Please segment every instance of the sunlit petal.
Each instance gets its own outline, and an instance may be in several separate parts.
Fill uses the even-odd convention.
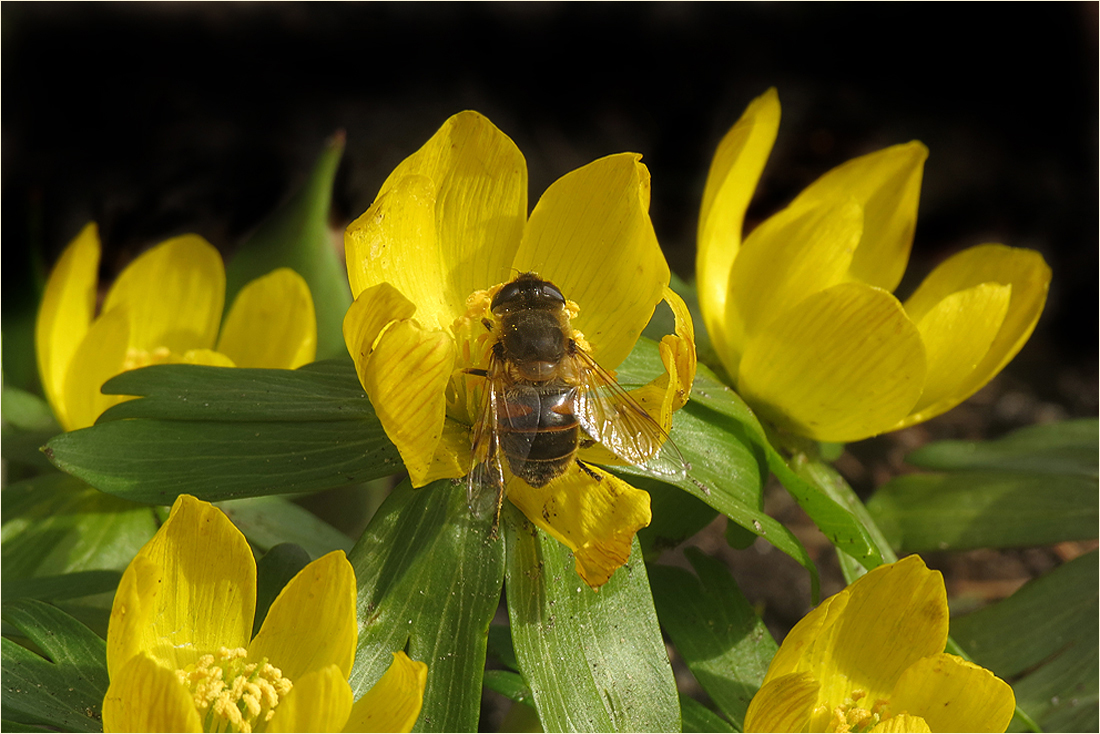
[[[348,228],[345,240],[349,276],[353,295],[381,282],[389,282],[416,304],[424,326],[442,328],[464,311],[464,300],[470,292],[509,279],[513,259],[527,216],[527,165],[515,144],[482,115],[468,110],[451,117],[421,149],[401,163],[385,181],[373,206]]]
[[[396,652],[390,667],[380,680],[355,703],[344,731],[349,732],[410,732],[421,710],[427,675],[427,666],[422,662],[410,660],[403,652]]]
[[[743,730],[747,732],[800,732],[805,731],[818,698],[818,684],[809,673],[797,672],[784,675],[768,681],[764,684],[752,700],[746,712]]]
[[[158,663],[175,670],[195,661],[199,655],[224,647],[247,647],[253,623],[256,591],[256,567],[248,542],[219,509],[187,495],[181,495],[173,506],[169,518],[124,572],[112,609],[108,632],[107,659],[111,677],[132,656],[143,651]]]
[[[179,356],[172,359],[169,363],[190,364],[207,366],[228,367],[239,367],[230,358],[219,352],[208,349],[195,349],[190,350]]]
[[[352,693],[345,674],[335,665],[329,665],[315,670],[294,680],[294,686],[286,697],[281,699],[265,729],[268,732],[340,732],[352,708]]]
[[[225,297],[225,274],[221,256],[208,242],[195,235],[186,235],[165,241],[136,258],[120,275],[111,288],[103,308],[104,314],[120,306],[125,307],[131,320],[130,346],[140,349],[166,348],[172,352],[181,353],[193,348],[213,348],[218,331]]]
[[[535,524],[574,551],[577,572],[590,587],[597,588],[605,583],[616,569],[629,559],[633,535],[651,522],[650,499],[647,493],[596,467],[589,467],[600,479],[596,479],[573,464],[563,475],[541,488],[533,488],[517,478],[508,484],[508,498]]]
[[[265,657],[287,677],[294,681],[309,673],[335,664],[346,681],[354,658],[357,636],[357,625],[355,613],[356,585],[354,572],[343,551],[334,551],[309,564],[290,580],[272,604],[261,629],[249,647],[249,659],[256,660]]]
[[[666,432],[671,430],[673,412],[684,406],[689,398],[696,370],[696,354],[694,340],[694,327],[686,304],[676,293],[666,286],[664,293],[664,299],[672,309],[675,321],[675,334],[664,336],[659,344],[659,351],[666,371],[642,387],[629,391],[630,396],[640,404]],[[602,460],[596,463],[606,463]],[[611,463],[618,463],[611,459]]]
[[[124,400],[121,396],[102,395],[101,388],[104,382],[123,371],[128,352],[130,318],[124,309],[119,308],[100,316],[94,322],[76,351],[70,364],[61,395],[61,403],[64,407],[64,418],[61,422],[66,431],[91,426],[105,409]]]
[[[68,430],[78,426],[70,419],[63,395],[65,383],[74,355],[84,339],[92,322],[96,303],[97,271],[100,254],[100,246],[96,224],[89,222],[66,248],[54,267],[47,282],[36,320],[35,345],[39,373],[46,396],[60,424]]]
[[[122,668],[111,673],[109,687],[103,702],[103,726],[105,732],[202,732],[202,724],[188,689],[178,680],[174,670],[160,665],[143,653],[130,658]]]
[[[953,655],[940,653],[919,660],[907,669],[899,679],[891,700],[891,710],[919,715],[925,720],[932,731],[1001,732],[1006,730],[1015,710],[1015,697],[1010,686],[987,670]]]
[[[919,734],[931,731],[926,721],[920,717],[907,714],[901,714],[888,718],[868,730],[874,734]]]
[[[851,263],[851,277],[860,282],[891,291],[898,286],[906,267],[916,225],[920,189],[924,162],[928,154],[927,148],[918,141],[896,145],[851,160],[831,170],[805,189],[792,203],[791,207],[828,205],[854,197],[864,211],[863,237]]]
[[[288,268],[280,268],[250,282],[239,292],[225,320],[218,343],[217,351],[228,356],[238,367],[293,369],[312,361],[316,353],[317,326],[313,302],[308,285],[298,273]]]
[[[827,441],[857,440],[889,429],[915,406],[925,382],[925,356],[918,331],[892,294],[850,282],[814,294],[784,312],[748,343],[740,368],[738,386],[745,399],[769,419],[794,432]]]
[[[583,332],[597,361],[608,369],[615,369],[630,352],[661,299],[670,271],[658,245],[648,213],[650,177],[638,154],[626,153],[602,158],[564,176],[549,187],[535,207],[513,265],[519,271],[533,271],[558,286],[568,299],[582,305],[573,326]]]
[[[445,390],[454,368],[455,344],[446,332],[423,329],[418,322],[408,317],[415,308],[392,287],[384,284],[363,292],[352,305],[345,317],[343,331],[361,382],[387,435],[398,449],[415,486],[422,486],[427,483],[431,465],[443,434],[446,406]]]
[[[863,233],[863,210],[854,199],[848,198],[813,207],[789,207],[764,222],[747,238],[731,270],[725,323],[731,346],[731,361],[738,359],[737,345],[743,345],[768,325],[774,315],[811,295],[844,281]]]
[[[708,174],[699,221],[696,266],[699,282],[699,298],[707,330],[715,350],[726,366],[729,342],[725,322],[730,270],[740,250],[745,213],[777,135],[780,115],[780,107],[776,90],[771,89],[753,101],[741,117],[720,142]]]
[[[1003,323],[1010,304],[1011,286],[986,283],[951,294],[924,315],[917,324],[926,350],[928,370],[923,394],[914,411],[918,413],[926,407],[945,399],[949,399],[958,393],[958,387],[984,358]]]
[[[904,305],[914,322],[919,321],[948,295],[985,283],[998,283],[1011,286],[1011,299],[1000,330],[983,359],[954,390],[953,394],[914,413],[901,422],[896,428],[921,422],[950,409],[988,383],[1020,350],[1031,334],[1045,305],[1051,274],[1050,269],[1040,254],[1034,251],[990,244],[968,249],[948,259],[932,272]]]

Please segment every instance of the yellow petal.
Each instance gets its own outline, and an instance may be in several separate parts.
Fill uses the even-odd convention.
[[[67,431],[91,426],[103,411],[126,398],[101,394],[101,388],[104,382],[123,371],[128,351],[130,318],[125,309],[119,308],[102,315],[94,321],[72,359],[61,396],[64,418],[62,425]]]
[[[396,652],[390,667],[380,680],[355,703],[344,732],[409,732],[415,723],[422,706],[428,667],[422,662],[410,660],[403,652]]]
[[[932,731],[1005,732],[1015,711],[1015,698],[1011,687],[986,669],[950,654],[940,653],[918,660],[904,672],[898,682],[890,702],[890,710],[918,715],[924,719]]]
[[[921,422],[949,410],[989,382],[1020,350],[1031,334],[1045,304],[1051,272],[1041,255],[1034,251],[992,244],[970,248],[948,259],[934,270],[906,302],[905,307],[913,320],[919,321],[948,295],[985,283],[1011,285],[1011,297],[1007,313],[999,331],[984,358],[950,395],[905,418],[896,428]]]
[[[343,729],[352,708],[352,693],[345,674],[335,665],[328,665],[293,680],[293,688],[278,704],[271,719],[264,729],[268,732],[337,732]]]
[[[213,348],[222,314],[225,292],[225,274],[220,254],[205,240],[195,235],[186,235],[165,241],[144,253],[127,266],[113,285],[102,308],[104,313],[124,305],[131,320],[130,347],[150,350],[163,347],[180,354],[192,348]]]
[[[113,671],[110,677],[110,685],[104,699],[102,712],[104,732],[203,732],[200,719],[188,689],[179,682],[174,670],[159,665],[146,655],[140,654],[130,659],[120,670]]]
[[[100,254],[100,246],[96,224],[89,222],[66,248],[52,270],[45,289],[36,322],[35,345],[39,373],[46,396],[60,424],[67,430],[72,430],[72,422],[69,418],[63,397],[65,381],[75,353],[87,334],[93,318],[96,303],[97,271]]]
[[[927,723],[922,717],[905,714],[899,714],[881,722],[869,730],[874,734],[903,734],[912,733],[917,734],[931,731]]]
[[[806,672],[815,672],[828,653],[828,646],[836,631],[837,621],[841,619],[850,598],[849,589],[845,589],[823,601],[819,606],[812,610],[795,625],[786,637],[770,663],[764,680],[765,684],[793,673]]]
[[[698,246],[696,262],[700,304],[706,327],[715,350],[725,365],[728,351],[725,320],[730,270],[740,251],[744,216],[776,137],[780,118],[780,107],[777,93],[774,87],[753,101],[720,143],[708,173],[698,227]]]
[[[424,485],[440,479],[463,477],[472,469],[471,435],[469,426],[447,417],[444,422],[443,433],[423,480]]]
[[[298,273],[288,268],[280,268],[247,284],[238,294],[222,328],[217,350],[227,356],[239,367],[294,369],[315,359],[317,327],[313,302],[308,285]]]
[[[1001,327],[1008,311],[1012,286],[986,283],[947,296],[917,323],[926,351],[928,369],[923,395],[913,410],[918,413],[926,407],[953,396],[958,387],[984,358]]]
[[[541,488],[532,488],[520,479],[513,479],[508,485],[508,498],[536,525],[574,551],[577,572],[592,589],[603,585],[630,556],[632,539],[637,530],[651,522],[650,499],[647,493],[596,467],[589,467],[600,479],[596,479],[573,464],[562,476]]]
[[[107,638],[107,665],[111,678],[131,658],[142,652],[173,671],[193,662],[201,655],[223,647],[247,647],[253,623],[256,591],[256,567],[248,542],[219,509],[188,495],[181,495],[175,502],[168,519],[125,570],[113,603]]]
[[[684,301],[671,288],[665,287],[664,299],[673,310],[676,334],[664,336],[659,345],[659,351],[666,371],[642,387],[628,392],[650,415],[668,433],[671,429],[673,412],[684,406],[689,398],[697,365],[694,338],[694,329],[690,313]],[[598,459],[596,463],[607,463]],[[609,463],[618,463],[612,459]]]
[[[365,291],[357,298],[345,316],[343,332],[361,382],[389,439],[395,443],[415,487],[427,484],[432,463],[443,434],[446,408],[446,388],[454,368],[455,348],[451,338],[446,332],[427,330],[409,316],[416,308],[390,285],[382,284]]]
[[[420,320],[426,327],[443,328],[464,311],[465,298],[472,292],[511,278],[510,268],[527,216],[527,173],[525,160],[514,143],[483,116],[470,110],[451,117],[421,149],[401,163],[385,181],[372,208],[348,227],[345,238],[348,273],[353,296],[378,283],[389,282],[417,305]]]
[[[783,428],[821,441],[855,441],[888,430],[910,411],[919,398],[924,383],[925,359],[919,332],[891,293],[849,282],[815,293],[781,314],[748,343],[741,365],[738,383],[739,391],[754,408]]]
[[[265,657],[296,685],[299,678],[330,665],[337,666],[345,682],[350,672],[357,642],[356,603],[356,585],[354,572],[343,551],[333,551],[306,566],[288,582],[272,604],[261,629],[249,647],[249,660],[258,660]]]
[[[579,305],[581,311],[572,326],[583,332],[598,363],[612,370],[629,354],[656,307],[669,281],[669,270],[656,239],[648,213],[650,175],[637,154],[625,153],[602,158],[563,176],[546,190],[534,210],[513,264],[519,272],[533,271],[558,286],[566,297]]]
[[[818,685],[809,673],[791,673],[766,682],[754,696],[746,712],[743,730],[747,732],[800,732],[805,731],[818,698]]]
[[[730,274],[726,319],[726,336],[729,346],[729,362],[736,363],[745,344],[783,310],[811,295],[844,281],[863,232],[863,211],[854,199],[848,198],[811,207],[788,207],[758,226],[746,240]]]
[[[877,567],[850,585],[847,605],[830,630],[824,630],[815,652],[819,656],[814,665],[815,678],[821,682],[821,699],[837,706],[855,689],[866,691],[868,702],[887,697],[905,670],[923,657],[941,652],[946,644],[948,627],[948,611],[945,587],[940,572],[929,570],[918,556],[910,556],[895,563]],[[924,714],[914,709],[907,709],[912,713]]]
[[[173,358],[170,363],[225,367],[234,367],[241,366],[235,364],[230,358],[219,352],[208,349],[196,349],[189,350],[181,356]]]
[[[864,234],[851,264],[851,276],[854,280],[890,291],[897,287],[906,268],[916,223],[923,164],[928,154],[927,148],[917,140],[906,144],[896,145],[849,161],[831,170],[805,189],[792,203],[791,207],[812,206],[854,198],[864,210]]]

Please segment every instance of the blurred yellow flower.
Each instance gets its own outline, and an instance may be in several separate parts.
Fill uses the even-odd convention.
[[[853,441],[918,423],[949,410],[985,385],[1014,357],[1030,335],[1042,311],[1052,273],[1038,252],[992,244],[970,248],[941,263],[903,304],[892,295],[905,270],[915,228],[922,169],[928,150],[918,142],[898,145],[851,160],[820,177],[783,210],[766,220],[742,241],[743,218],[778,130],[780,107],[774,88],[755,100],[720,143],[708,176],[699,223],[697,273],[702,314],[718,355],[743,398],[780,428],[821,441]]]
[[[427,668],[399,653],[382,679],[354,705],[348,680],[357,642],[355,573],[341,550],[310,563],[287,584],[273,603],[257,636],[250,640],[256,601],[256,566],[247,541],[219,509],[188,495],[178,497],[168,519],[125,570],[113,603],[107,638],[107,661],[110,683],[103,705],[104,731],[256,732],[295,731],[409,731],[420,712]]]
[[[251,282],[240,291],[222,325],[226,275],[220,254],[203,239],[192,234],[170,239],[142,254],[125,268],[110,289],[97,316],[96,309],[100,245],[96,225],[89,223],[65,250],[49,276],[36,324],[36,348],[39,371],[45,394],[61,426],[67,431],[90,426],[105,409],[127,398],[100,394],[101,385],[116,374],[150,364],[177,363],[292,369],[314,360],[316,347],[316,322],[310,289],[298,274],[283,267]]]
[[[1016,706],[1012,687],[985,669],[943,651],[948,637],[948,607],[942,574],[929,570],[918,556],[910,556],[895,563],[877,567],[811,612],[790,631],[770,665],[762,686],[751,702],[745,717],[744,731],[802,732],[851,731],[888,732],[1005,732]]]
[[[528,219],[526,162],[515,144],[486,118],[470,110],[451,117],[431,139],[388,177],[372,206],[347,229],[345,240],[349,280],[355,301],[344,321],[344,336],[363,385],[388,436],[398,448],[414,486],[466,475],[471,469],[471,431],[485,392],[485,380],[464,370],[486,368],[491,344],[483,320],[492,317],[489,307],[493,295],[520,272],[532,272],[558,286],[570,301],[572,324],[599,364],[611,371],[626,358],[661,299],[669,303],[677,319],[676,334],[665,336],[660,348],[667,372],[633,394],[668,429],[672,412],[686,402],[695,371],[693,332],[686,306],[668,287],[670,275],[648,216],[650,177],[638,154],[609,155],[564,176],[547,189]],[[650,522],[649,495],[600,470],[600,481],[573,467],[564,477],[536,490],[516,478],[508,484],[508,496],[534,523],[575,551],[578,573],[597,588],[628,558],[633,533]]]

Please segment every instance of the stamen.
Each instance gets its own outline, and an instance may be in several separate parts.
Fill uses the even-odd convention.
[[[193,664],[176,671],[177,678],[191,690],[193,702],[207,731],[250,733],[263,730],[266,723],[270,721],[279,702],[293,687],[292,682],[283,676],[279,669],[269,664],[266,658],[254,663],[247,662],[247,650],[240,648],[231,649],[223,647],[214,655],[204,655]]]

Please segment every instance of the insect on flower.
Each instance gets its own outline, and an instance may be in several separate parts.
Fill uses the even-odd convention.
[[[588,354],[570,323],[570,307],[559,288],[534,273],[523,273],[501,287],[489,305],[494,318],[482,321],[494,339],[487,368],[466,370],[469,374],[486,378],[486,390],[472,434],[473,469],[466,478],[470,509],[478,518],[498,517],[505,487],[504,462],[512,475],[539,489],[565,473],[574,464],[598,482],[602,478],[577,457],[578,449],[598,443],[626,462],[666,476],[683,477],[689,467],[663,428]]]

